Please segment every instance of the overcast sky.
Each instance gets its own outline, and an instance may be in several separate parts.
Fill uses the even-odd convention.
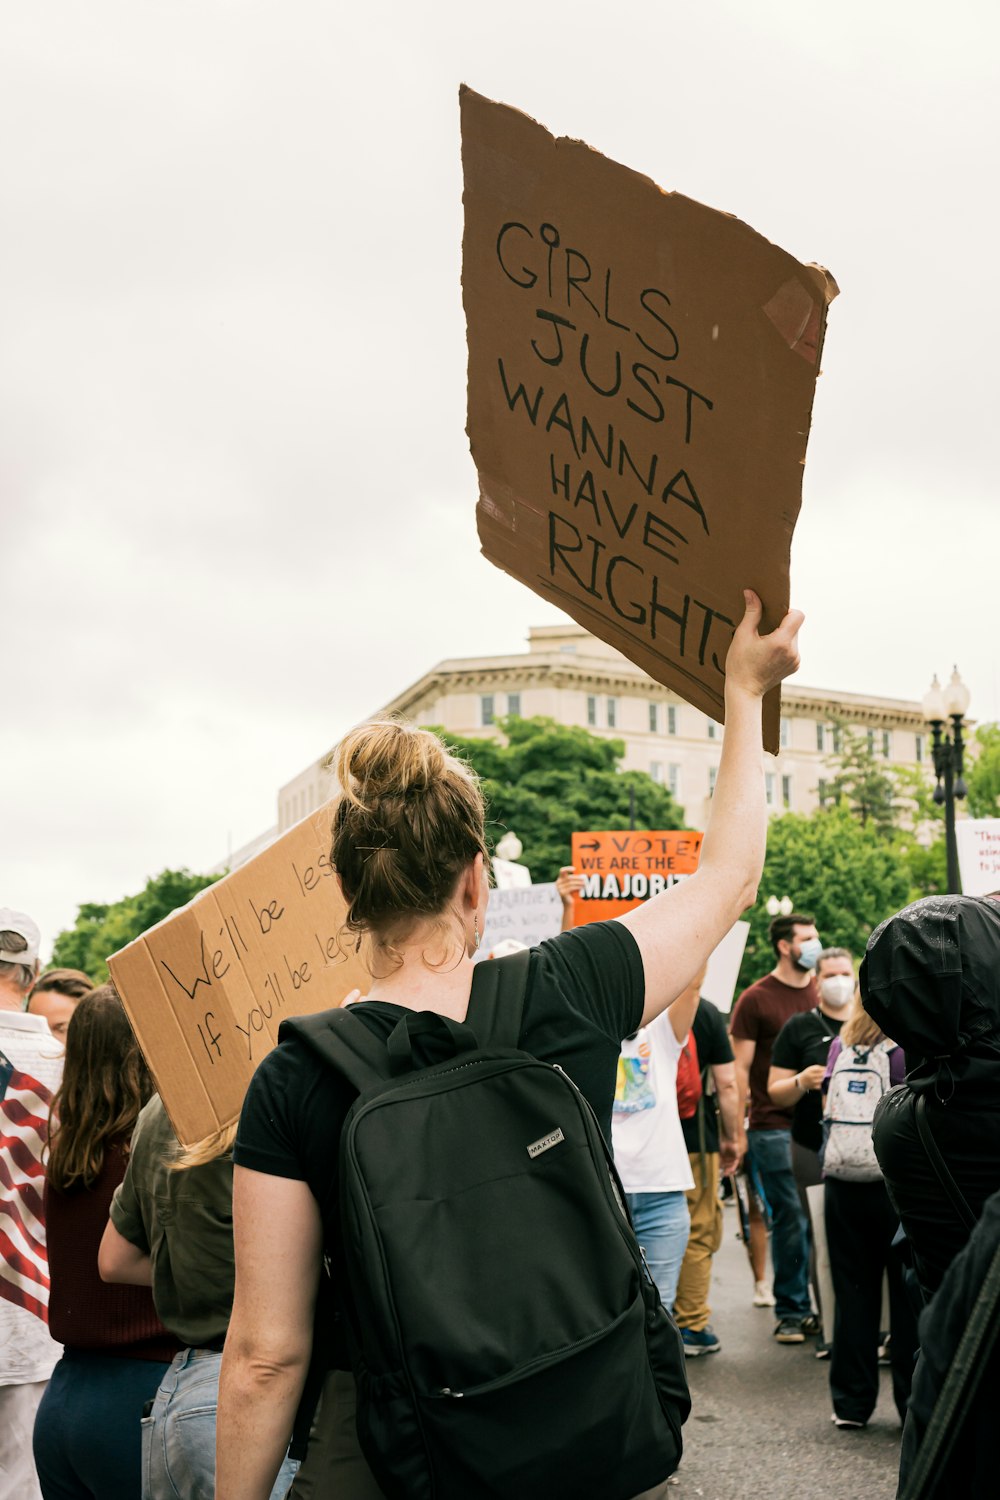
[[[788,0],[629,3],[364,4],[119,0],[23,5],[0,4],[0,501],[2,505],[0,902],[32,911],[50,941],[83,901],[119,899],[165,866],[208,867],[274,822],[277,787],[442,657],[521,650],[528,627],[559,616],[480,557],[475,531],[476,478],[465,438],[465,336],[460,287],[461,173],[457,91],[461,80],[713,207],[733,212],[803,261],[818,260],[837,276],[792,558],[792,599],[808,612],[800,680],[816,686],[916,698],[957,660],[979,720],[1000,717],[997,474],[997,5]]]

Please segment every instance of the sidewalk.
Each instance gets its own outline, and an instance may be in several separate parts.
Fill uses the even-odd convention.
[[[684,1431],[686,1452],[670,1494],[681,1500],[866,1500],[894,1500],[900,1431],[887,1369],[883,1369],[880,1402],[867,1430],[845,1432],[832,1426],[827,1363],[814,1359],[815,1340],[800,1346],[780,1346],[772,1338],[773,1310],[752,1307],[752,1280],[746,1253],[736,1238],[736,1214],[727,1206],[723,1246],[715,1260],[712,1293],[712,1325],[722,1344],[720,1353],[686,1360],[694,1408]]]

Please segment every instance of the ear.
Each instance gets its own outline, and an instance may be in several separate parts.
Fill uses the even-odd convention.
[[[466,869],[460,884],[460,893],[463,904],[470,913],[478,910],[483,900],[484,870],[484,863],[482,853],[477,853],[474,859]]]

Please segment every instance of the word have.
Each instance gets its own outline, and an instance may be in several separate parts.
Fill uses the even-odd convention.
[[[724,660],[736,624],[728,617],[679,588],[672,592],[656,571],[650,573],[640,564],[620,551],[603,558],[610,548],[599,538],[581,531],[574,523],[555,512],[549,512],[549,575],[554,581],[568,576],[589,598],[607,602],[618,617],[629,624],[646,627],[651,642],[661,638],[665,631],[675,629],[677,651],[681,658],[696,656],[698,664],[724,676]],[[662,555],[661,549],[652,544],[648,526],[642,536],[643,545]]]

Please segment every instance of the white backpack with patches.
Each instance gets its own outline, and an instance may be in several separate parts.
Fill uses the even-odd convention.
[[[884,1040],[870,1047],[856,1046],[844,1048],[838,1056],[831,1074],[824,1107],[824,1143],[822,1163],[825,1175],[838,1179],[863,1182],[879,1180],[882,1175],[873,1148],[872,1127],[876,1106],[891,1086],[889,1056],[897,1044]]]

